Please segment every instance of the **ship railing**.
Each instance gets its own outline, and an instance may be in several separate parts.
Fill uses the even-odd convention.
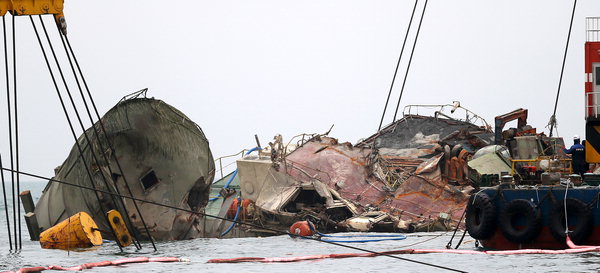
[[[600,92],[586,92],[585,95],[585,116],[586,118],[593,117],[591,118],[596,118],[600,117]]]
[[[234,170],[236,166],[235,165],[238,158],[242,158],[244,155],[248,150],[244,149],[239,152],[234,154],[233,154],[220,157],[214,160],[216,168],[217,166],[219,167],[215,169],[215,180],[217,180],[221,179]],[[223,162],[225,159],[225,166]]]
[[[600,17],[587,17],[586,20],[586,41],[589,42],[600,42]]]
[[[406,105],[403,110],[403,115],[404,117],[412,115],[422,115],[433,116],[437,118],[442,117],[459,121],[470,123],[484,128],[491,131],[491,126],[487,122],[487,121],[480,116],[465,108],[460,106],[460,102],[454,102],[454,104],[434,105]]]
[[[513,175],[517,172],[515,170],[517,165],[520,163],[535,163],[535,166],[539,168],[541,164],[539,164],[541,160],[557,160],[563,164],[565,164],[561,166],[568,164],[568,172],[562,171],[558,171],[562,173],[567,173],[571,174],[572,172],[572,159],[570,158],[555,158],[541,157],[537,157],[539,158],[531,159],[512,159],[511,162],[511,175]]]

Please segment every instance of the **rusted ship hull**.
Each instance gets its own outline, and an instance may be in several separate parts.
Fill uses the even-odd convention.
[[[202,227],[199,223],[201,216],[193,212],[201,212],[207,203],[209,187],[214,175],[214,163],[207,139],[201,129],[181,112],[160,100],[141,98],[122,100],[103,116],[101,120],[81,136],[64,163],[55,170],[56,175],[53,179],[70,183],[87,188],[83,188],[50,181],[47,185],[35,209],[36,218],[42,230],[50,227],[76,213],[82,211],[89,213],[97,223],[101,230],[110,230],[104,214],[111,209],[117,209],[122,215],[130,220],[132,232],[141,238],[147,238],[146,226],[152,238],[159,240],[187,239],[202,236]],[[122,196],[134,197],[148,202],[133,201]],[[179,210],[155,204],[165,205],[183,209]],[[97,188],[101,192],[96,192],[88,188]]]

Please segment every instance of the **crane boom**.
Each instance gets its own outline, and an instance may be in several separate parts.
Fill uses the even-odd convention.
[[[0,0],[0,16],[4,16],[9,11],[13,16],[30,15],[39,15],[50,14],[54,15],[55,21],[60,28],[62,33],[66,35],[66,23],[63,12],[64,4],[64,0]]]

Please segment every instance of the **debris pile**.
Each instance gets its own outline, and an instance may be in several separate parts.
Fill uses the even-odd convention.
[[[337,139],[322,135],[316,135],[300,144],[295,150],[285,153],[289,148],[283,145],[280,136],[276,136],[268,149],[260,154],[266,156],[249,156],[237,161],[240,178],[241,196],[254,202],[256,214],[262,223],[286,227],[299,220],[310,220],[320,231],[372,231],[405,232],[447,230],[456,225],[464,210],[469,193],[473,188],[469,173],[478,173],[468,167],[467,162],[476,151],[492,142],[494,135],[489,126],[478,126],[468,121],[456,120],[440,113],[434,116],[406,115],[401,119],[389,125],[379,132],[355,145],[347,142],[339,143]],[[471,117],[480,118],[472,113]]]

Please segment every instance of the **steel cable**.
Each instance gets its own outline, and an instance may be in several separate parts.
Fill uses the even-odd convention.
[[[59,88],[57,83],[45,49],[41,40],[39,33],[31,15],[29,17],[31,22],[46,63],[48,69],[54,86],[56,91],[71,132],[74,139],[85,168],[87,175],[94,190],[95,195],[99,205],[102,211],[106,211],[101,201],[97,188],[90,171],[89,166],[83,155],[83,150],[81,146],[78,141],[71,119],[69,116],[68,112]],[[113,236],[117,237],[111,225],[109,226],[113,234]],[[107,223],[111,223],[110,222],[106,215],[104,215]],[[122,247],[118,245],[121,251],[122,251]]]
[[[551,117],[550,130],[549,137],[553,137],[553,132],[554,126],[556,123],[556,113],[559,100],[560,93],[562,82],[564,71],[566,61],[569,45],[573,22],[577,4],[577,0],[574,0],[574,2],[572,12],[569,29],[568,33],[567,38],[562,65],[557,92],[552,116]]]
[[[6,192],[6,183],[3,169],[0,172],[0,177],[2,184],[5,212],[7,224],[8,237],[10,250],[14,249],[13,248],[11,229],[9,211]],[[6,83],[7,93],[10,89],[9,83],[8,60],[8,55],[6,25],[6,21],[4,16],[2,16],[3,29],[4,41],[4,49],[5,69]],[[0,154],[0,168],[3,168],[2,159]],[[9,105],[9,102],[6,103]],[[10,109],[9,112],[10,115]]]
[[[380,131],[382,126],[383,122],[387,109],[389,101],[394,85],[397,74],[401,61],[405,47],[411,27],[416,9],[418,4],[418,0],[415,0],[415,2],[411,16],[405,35],[400,54],[396,65],[395,70],[387,97],[382,115],[378,129],[378,133]]]
[[[12,170],[15,167],[14,164],[13,128],[12,120],[13,122],[12,114],[11,99],[9,83],[8,78],[8,63],[6,71],[7,75],[7,103],[8,121],[9,147],[10,165]],[[13,172],[11,175],[11,189],[13,216],[13,231],[14,243],[15,249],[19,249],[18,246],[18,234],[17,225],[16,204],[17,196],[15,193],[16,188],[15,185],[15,177]],[[14,18],[13,16],[12,27],[14,33]],[[8,58],[6,61],[8,62]]]
[[[100,116],[94,100],[92,96],[86,80],[85,79],[78,61],[71,46],[68,36],[65,35],[64,37],[74,62],[76,66],[85,88],[91,104],[97,118],[100,122]],[[122,167],[114,151],[115,151],[109,139],[105,128],[103,123],[99,122],[101,130],[106,140],[111,153],[120,173],[121,173],[125,186],[128,191],[129,195],[133,197],[133,194],[130,188]],[[148,228],[143,216],[140,211],[138,204],[132,199],[134,206],[136,210],[140,216],[141,221],[152,245],[156,252],[156,246],[154,241],[150,235]]]
[[[100,151],[105,151],[105,150],[100,137],[93,118],[92,117],[87,101],[83,93],[81,85],[78,77],[72,62],[72,60],[63,37],[62,33],[57,24],[58,35],[60,36],[62,44],[67,56],[68,61],[74,77],[86,111],[89,119],[92,125],[90,129],[92,129],[95,136],[98,141]],[[133,225],[130,220],[129,215],[129,211],[121,199],[120,201],[124,211],[126,222],[129,228],[133,230]],[[110,166],[109,161],[105,153],[101,152],[100,154],[102,155],[104,160],[107,164],[108,170],[110,174],[114,173]],[[134,232],[133,236],[135,240],[133,242],[137,249],[142,249],[138,236]],[[117,193],[121,195],[121,193],[116,184],[113,180],[114,187]],[[95,156],[94,150],[90,148],[91,154]],[[87,133],[84,133],[86,135],[86,139],[91,146],[91,143],[87,137]],[[138,210],[138,214],[143,218],[140,212]],[[82,124],[82,130],[86,131]],[[103,174],[103,179],[107,179],[104,176]],[[95,158],[96,162],[99,161]]]
[[[422,12],[419,24],[417,30],[411,53],[407,67],[404,77],[403,82],[401,89],[400,95],[398,99],[393,119],[393,123],[394,122],[396,121],[397,113],[398,112],[401,100],[404,90],[406,82],[412,61],[414,53],[417,43],[422,24],[427,6],[429,0],[425,0],[425,3]]]
[[[14,113],[15,147],[15,163],[16,169],[18,172],[20,168],[19,157],[19,139],[18,122],[17,83],[17,76],[16,45],[16,31],[15,16],[12,17],[13,22],[12,26],[13,58],[13,93]],[[18,230],[19,232],[18,237],[19,249],[23,248],[22,247],[21,220],[21,206],[19,205],[20,187],[20,177],[18,173],[15,175],[17,188],[16,192],[17,206]]]

